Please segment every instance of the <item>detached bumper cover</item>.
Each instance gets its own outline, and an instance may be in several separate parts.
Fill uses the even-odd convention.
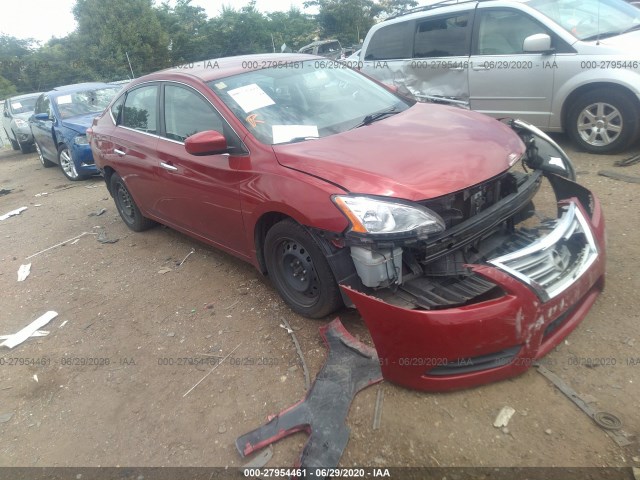
[[[417,310],[398,307],[343,285],[344,291],[357,307],[369,329],[379,357],[384,378],[410,388],[429,391],[444,391],[474,386],[511,377],[522,373],[564,339],[585,316],[603,288],[606,258],[604,246],[604,220],[599,202],[594,196],[590,218],[576,197],[565,200],[559,204],[563,212],[552,231],[546,236],[518,251],[490,261],[482,265],[469,265],[473,271],[502,288],[505,294],[498,298],[462,307],[437,310]]]

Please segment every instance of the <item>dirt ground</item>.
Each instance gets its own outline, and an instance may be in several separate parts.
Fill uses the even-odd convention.
[[[0,223],[0,334],[14,333],[50,309],[60,314],[45,328],[49,336],[30,339],[12,350],[0,349],[0,466],[242,466],[246,461],[236,451],[234,440],[305,396],[304,379],[291,336],[280,326],[283,317],[292,325],[313,379],[323,364],[326,352],[317,328],[326,322],[305,319],[289,311],[267,280],[247,264],[162,226],[140,234],[126,229],[100,177],[79,183],[68,182],[58,168],[43,169],[35,154],[24,155],[7,149],[0,151],[0,189],[12,189],[0,199],[0,215],[24,205],[29,209]],[[352,434],[339,465],[380,467],[403,466],[640,466],[640,452],[635,437],[640,431],[640,235],[640,185],[613,180],[596,175],[601,168],[640,177],[640,164],[624,168],[614,167],[613,160],[630,156],[637,148],[618,156],[595,156],[575,152],[563,137],[557,137],[574,159],[579,181],[595,192],[603,203],[608,229],[608,271],[605,291],[581,325],[547,357],[547,366],[598,408],[618,415],[634,444],[622,448],[535,369],[515,379],[448,394],[430,394],[411,391],[384,381],[357,394],[347,419]],[[290,467],[297,461],[307,437],[300,432],[275,444],[269,467]],[[357,312],[346,310],[338,313],[348,331],[371,346],[369,334]],[[512,406],[516,412],[504,432],[492,423],[503,406]],[[378,389],[384,392],[380,429],[374,431],[372,423]],[[19,266],[31,262],[31,275],[23,282],[16,281]],[[185,395],[222,357],[234,352],[189,394]],[[26,260],[28,256],[85,233],[82,237]],[[601,366],[586,365],[575,358],[600,359]],[[99,232],[118,242],[98,243]]]

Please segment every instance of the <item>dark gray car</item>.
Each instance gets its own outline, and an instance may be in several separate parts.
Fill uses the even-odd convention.
[[[31,93],[12,97],[5,100],[3,107],[2,126],[14,150],[19,150],[23,153],[27,153],[31,151],[33,147],[33,136],[27,119],[33,114],[36,101],[41,93]]]

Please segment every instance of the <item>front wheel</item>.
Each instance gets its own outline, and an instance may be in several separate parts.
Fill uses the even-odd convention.
[[[133,199],[123,180],[118,174],[114,173],[110,180],[110,189],[112,194],[118,211],[125,224],[133,231],[140,232],[148,229],[155,225],[155,222],[148,218],[143,216],[140,210]]]
[[[601,154],[618,152],[628,147],[637,137],[639,122],[637,108],[635,99],[621,91],[597,89],[583,94],[573,103],[567,118],[567,131],[571,138],[583,149],[589,152]]]
[[[74,181],[83,180],[87,178],[86,176],[78,174],[77,170],[70,151],[68,147],[64,144],[59,147],[58,151],[58,155],[59,163],[64,174],[69,180]]]
[[[269,275],[279,293],[292,310],[304,316],[312,318],[321,318],[337,310],[342,304],[342,298],[337,284],[324,255],[309,233],[299,224],[292,220],[288,219],[275,224],[267,233],[264,246],[265,259]]]

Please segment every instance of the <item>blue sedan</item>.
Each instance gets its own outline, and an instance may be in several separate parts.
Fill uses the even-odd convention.
[[[54,89],[41,95],[36,102],[34,114],[29,120],[37,151],[43,166],[50,167],[59,164],[65,176],[72,181],[85,179],[97,173],[90,147],[87,141],[86,129],[91,126],[93,119],[104,110],[121,87],[103,83],[84,83],[53,88]]]

